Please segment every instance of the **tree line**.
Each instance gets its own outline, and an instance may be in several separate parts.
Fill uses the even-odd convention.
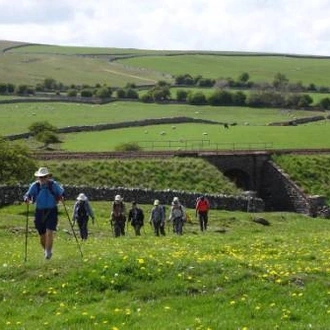
[[[47,78],[41,83],[34,87],[26,85],[19,85],[0,83],[0,94],[33,95],[37,93],[52,93],[58,95],[64,95],[68,97],[96,98],[101,99],[115,98],[120,99],[132,99],[139,100],[146,103],[157,102],[167,102],[172,101],[194,105],[229,106],[270,107],[280,107],[302,109],[311,109],[326,110],[330,109],[330,97],[325,97],[312,107],[313,99],[310,94],[314,92],[325,93],[330,93],[330,88],[325,86],[317,86],[311,82],[307,87],[300,82],[291,83],[285,75],[280,73],[276,74],[272,82],[256,83],[250,80],[249,74],[245,72],[240,75],[237,80],[230,78],[211,79],[202,77],[201,75],[194,77],[189,74],[184,74],[175,76],[174,85],[165,81],[158,81],[156,85],[144,87],[143,90],[147,88],[147,92],[140,96],[138,91],[142,89],[133,83],[127,83],[124,88],[117,88],[99,84],[94,86],[84,85],[74,85],[66,86],[52,78]],[[193,91],[192,88],[211,88],[215,90],[207,95],[202,91]],[[174,96],[170,90],[174,87],[182,87],[177,90]]]

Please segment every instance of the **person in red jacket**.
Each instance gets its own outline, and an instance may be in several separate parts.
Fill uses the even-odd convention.
[[[204,197],[206,196],[202,196],[196,200],[196,218],[198,213],[201,232],[207,229],[208,219],[208,213],[210,206],[209,201]]]

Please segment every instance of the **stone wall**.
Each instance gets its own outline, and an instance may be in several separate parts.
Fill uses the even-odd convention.
[[[134,200],[141,204],[152,204],[155,199],[159,199],[162,204],[170,205],[174,196],[178,197],[183,205],[189,208],[194,208],[196,200],[200,195],[200,194],[181,191],[174,191],[168,190],[160,191],[156,191],[145,189],[135,189],[121,188],[99,187],[73,186],[64,186],[66,199],[73,200],[82,192],[86,194],[91,201],[113,201],[116,194],[118,194],[122,196],[126,202],[130,202]],[[239,196],[228,196],[224,195],[204,194],[209,200],[212,209],[219,209],[233,211],[247,211],[247,210],[251,204],[251,198],[249,195]],[[0,185],[0,207],[6,205],[22,202],[24,193],[28,190],[28,186],[12,186]],[[262,212],[264,209],[264,202],[259,198],[253,198],[252,200],[254,208],[253,209],[254,212]]]
[[[302,213],[310,216],[310,202],[308,198],[301,188],[295,184],[285,172],[272,161],[269,161],[264,164],[262,171],[263,183],[259,194],[265,203],[265,209],[268,211],[282,211]]]

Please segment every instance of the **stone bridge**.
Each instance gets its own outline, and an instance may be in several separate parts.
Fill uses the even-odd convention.
[[[264,200],[266,211],[283,211],[303,213],[314,216],[318,207],[324,205],[325,201],[322,196],[310,196],[305,194],[303,190],[292,181],[288,175],[271,160],[272,153],[267,151],[245,151],[243,152],[222,153],[212,152],[201,152],[196,155],[202,157],[210,163],[216,166],[219,170],[239,187],[247,191],[252,191],[256,192],[256,196]]]

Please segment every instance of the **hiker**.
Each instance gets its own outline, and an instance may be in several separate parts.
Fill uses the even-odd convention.
[[[112,205],[111,216],[111,225],[113,233],[115,237],[124,236],[125,234],[126,213],[125,205],[121,196],[120,195],[116,195],[114,201]]]
[[[58,222],[58,211],[57,204],[59,200],[63,200],[64,189],[55,181],[51,178],[51,174],[46,167],[41,167],[33,174],[38,179],[30,185],[28,190],[24,196],[25,203],[35,203],[35,218],[34,223],[40,237],[40,243],[44,251],[44,255],[46,259],[50,259],[52,256],[52,252],[54,236],[54,231],[56,231]]]
[[[169,218],[169,220],[173,222],[173,230],[175,234],[182,235],[183,233],[183,226],[185,219],[185,212],[184,208],[181,204],[178,197],[174,197],[172,202],[171,207]]]
[[[72,220],[73,218],[73,226],[77,220],[80,233],[80,236],[82,240],[87,240],[88,236],[88,225],[89,217],[93,218],[92,219],[92,223],[94,224],[95,219],[94,214],[87,197],[84,193],[80,193],[77,198],[77,200],[74,206]]]
[[[133,227],[135,231],[135,235],[138,236],[142,235],[141,234],[140,231],[144,224],[144,214],[141,208],[138,207],[136,201],[132,201],[132,206],[129,212],[128,218],[128,222],[131,222],[131,224]]]
[[[160,204],[159,200],[155,199],[153,205],[154,205],[151,211],[151,213],[149,223],[153,226],[154,232],[156,236],[160,236],[160,234],[165,237],[165,218],[164,209]]]
[[[199,222],[201,231],[205,231],[207,229],[208,219],[208,213],[210,206],[209,202],[206,197],[202,195],[197,199],[195,208],[196,210],[196,218],[198,214]]]

